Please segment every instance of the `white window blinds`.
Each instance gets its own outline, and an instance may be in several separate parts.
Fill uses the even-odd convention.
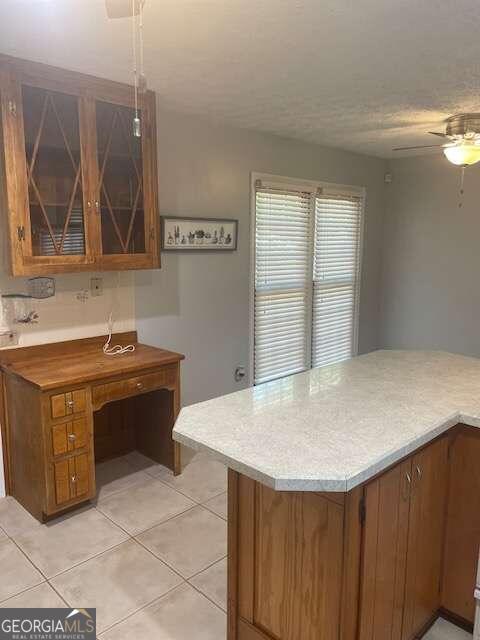
[[[313,282],[312,366],[321,366],[350,358],[356,352],[356,322],[359,287],[359,266],[361,219],[362,203],[360,197],[334,196],[321,195],[315,199],[315,236]]]
[[[335,185],[311,183],[305,188],[288,183],[283,178],[281,182],[256,182],[255,199],[254,251],[255,259],[254,286],[254,383],[258,384],[305,370],[312,366],[322,366],[346,359],[356,354],[358,314],[363,197],[361,189],[344,187],[344,191],[337,191]]]
[[[254,382],[257,384],[301,371],[309,366],[310,357],[308,351],[307,326],[309,322],[311,275],[311,194],[298,191],[258,188],[256,192],[255,238],[254,347]]]

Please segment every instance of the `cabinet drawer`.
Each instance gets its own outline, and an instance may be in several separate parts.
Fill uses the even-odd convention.
[[[57,505],[61,505],[75,499],[88,496],[90,487],[90,481],[89,456],[85,453],[62,460],[54,463],[55,500]]]
[[[52,442],[52,450],[53,456],[59,456],[87,446],[88,442],[88,429],[86,417],[82,417],[66,422],[51,426]]]
[[[93,405],[97,408],[108,402],[136,395],[157,389],[167,385],[174,384],[176,379],[176,367],[166,367],[156,372],[123,379],[96,386],[92,388],[92,397]]]
[[[86,407],[86,389],[80,389],[72,391],[54,395],[51,396],[51,417],[54,419],[64,417],[68,415],[85,411]]]

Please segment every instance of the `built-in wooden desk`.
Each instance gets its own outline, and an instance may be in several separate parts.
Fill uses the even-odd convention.
[[[106,336],[9,350],[0,353],[0,364],[2,389],[0,411],[7,492],[15,497],[29,512],[41,521],[95,497],[96,492],[95,479],[95,463],[136,449],[175,472],[180,473],[180,447],[172,439],[172,431],[180,406],[180,365],[183,355],[138,343],[136,331],[112,336],[112,344],[136,344],[136,351],[110,357],[101,351]]]

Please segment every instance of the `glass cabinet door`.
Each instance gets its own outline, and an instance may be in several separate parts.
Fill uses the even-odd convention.
[[[22,107],[28,193],[28,241],[32,257],[50,258],[52,264],[61,263],[68,256],[86,256],[85,212],[84,207],[83,165],[79,109],[80,97],[22,84]]]
[[[133,126],[134,110],[129,107],[96,100],[96,123],[98,166],[98,213],[100,214],[102,255],[127,254],[146,254],[148,241],[146,231],[144,201],[144,171],[142,149],[142,138],[133,136]]]

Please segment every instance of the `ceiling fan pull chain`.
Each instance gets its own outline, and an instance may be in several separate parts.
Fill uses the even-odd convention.
[[[460,183],[459,198],[459,202],[458,206],[460,209],[463,205],[464,185],[465,170],[465,166],[463,164],[461,167]]]

